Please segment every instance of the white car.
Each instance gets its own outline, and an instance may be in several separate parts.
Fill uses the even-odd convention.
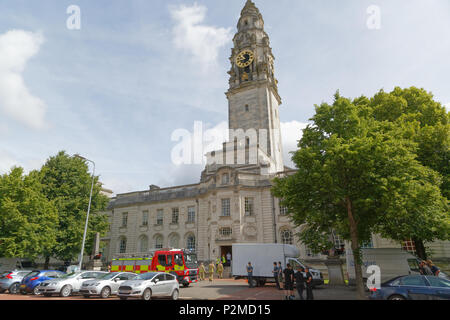
[[[75,293],[79,292],[82,282],[87,281],[85,280],[95,279],[107,273],[108,272],[96,271],[80,271],[66,274],[60,278],[49,280],[43,281],[38,287],[38,292],[46,296],[50,296],[54,294],[58,294],[63,297],[67,297]]]
[[[128,272],[111,272],[113,273],[108,273],[96,279],[92,280],[84,281],[81,287],[80,292],[85,298],[89,298],[91,296],[99,296],[105,299],[112,295],[116,295],[119,288],[124,282],[136,278],[137,274]]]
[[[150,272],[141,274],[132,280],[124,282],[119,288],[118,295],[121,300],[125,300],[131,297],[141,298],[143,300],[149,300],[153,297],[169,297],[174,300],[177,300],[179,296],[179,284],[175,276],[168,273]]]

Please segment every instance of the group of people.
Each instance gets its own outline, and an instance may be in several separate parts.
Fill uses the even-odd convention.
[[[199,267],[199,279],[200,281],[204,281],[206,277],[206,273],[208,276],[208,278],[210,282],[212,282],[214,278],[214,274],[216,274],[219,279],[223,279],[224,266],[230,266],[231,264],[231,255],[229,252],[226,256],[222,254],[222,258],[217,258],[215,265],[212,260],[206,268],[203,262],[202,262]]]
[[[299,300],[304,300],[303,292],[304,292],[306,288],[306,300],[314,300],[313,291],[313,279],[312,275],[307,267],[305,268],[299,266],[296,272],[294,270],[291,264],[287,264],[285,269],[282,268],[281,262],[274,262],[273,272],[276,284],[277,290],[283,290],[280,284],[284,282],[285,300],[295,300],[294,287],[294,283],[295,283],[299,296]]]
[[[431,275],[438,276],[440,272],[440,270],[436,265],[435,266],[431,260],[422,260],[419,265],[419,269],[421,274],[424,275]]]
[[[283,270],[281,262],[274,262],[273,273],[277,289],[282,290],[280,283],[284,282],[285,300],[295,300],[294,287],[295,282],[299,297],[300,300],[305,300],[303,294],[303,293],[306,288],[306,300],[314,300],[313,293],[313,278],[308,268],[298,267],[297,272],[295,272],[291,264],[286,264],[287,268]],[[252,288],[254,287],[253,282],[253,267],[250,261],[247,266],[247,271],[249,287]]]

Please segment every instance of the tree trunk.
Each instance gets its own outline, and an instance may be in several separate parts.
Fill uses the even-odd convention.
[[[427,256],[424,244],[422,240],[415,238],[413,238],[412,241],[413,241],[415,246],[416,254],[421,260],[427,260]]]
[[[48,270],[49,269],[49,265],[50,257],[48,256],[45,257],[44,270]]]
[[[349,197],[346,197],[346,202],[349,221],[351,240],[351,248],[353,252],[355,273],[356,288],[357,292],[357,299],[362,300],[366,299],[365,294],[363,279],[361,264],[360,246],[359,245],[357,223],[354,217],[352,209],[352,203]]]

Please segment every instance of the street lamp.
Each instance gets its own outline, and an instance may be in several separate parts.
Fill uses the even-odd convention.
[[[75,154],[74,157],[82,160],[90,162],[93,164],[92,183],[90,193],[89,201],[86,219],[85,223],[85,227],[83,237],[79,262],[79,270],[81,270],[82,266],[83,256],[86,237],[87,232],[89,215],[90,211],[92,196],[94,183],[95,177],[95,165],[94,161],[87,159],[83,157],[78,154]]]

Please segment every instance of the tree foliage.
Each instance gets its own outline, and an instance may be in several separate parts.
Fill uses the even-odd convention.
[[[86,217],[92,180],[88,165],[82,159],[71,157],[62,151],[55,156],[49,158],[41,170],[42,176],[43,191],[48,199],[54,202],[58,212],[59,222],[56,233],[56,243],[51,252],[51,256],[64,260],[71,260],[77,257],[80,252]],[[95,177],[95,181],[92,198],[85,252],[91,252],[94,237],[97,232],[105,234],[108,228],[108,222],[106,216],[98,214],[106,208],[109,199],[101,193],[101,187],[98,181],[98,177]]]
[[[386,98],[382,92],[372,99],[362,97],[352,100],[341,97],[338,92],[332,105],[324,103],[316,107],[316,115],[311,119],[314,123],[306,128],[292,159],[298,170],[292,175],[276,179],[272,192],[289,210],[294,223],[299,226],[306,224],[304,231],[299,238],[309,246],[316,247],[324,241],[332,228],[346,240],[350,240],[352,249],[355,255],[355,271],[359,295],[363,295],[362,277],[359,252],[360,245],[369,240],[372,233],[379,233],[384,237],[399,240],[408,236],[417,236],[430,241],[436,239],[448,239],[450,229],[447,202],[441,194],[442,176],[431,168],[424,165],[419,161],[420,139],[416,139],[420,125],[419,121],[393,121],[401,118],[404,111],[401,98],[386,102]],[[379,107],[398,103],[397,113],[391,115],[387,107]],[[380,115],[393,118],[388,120],[380,120]],[[379,98],[385,103],[374,103]]]
[[[45,254],[54,246],[56,241],[55,230],[58,220],[57,212],[54,203],[46,198],[42,191],[43,187],[40,181],[41,177],[39,172],[35,171],[24,177],[23,168],[13,168],[10,173],[0,176],[0,257],[16,257],[32,259]]]

